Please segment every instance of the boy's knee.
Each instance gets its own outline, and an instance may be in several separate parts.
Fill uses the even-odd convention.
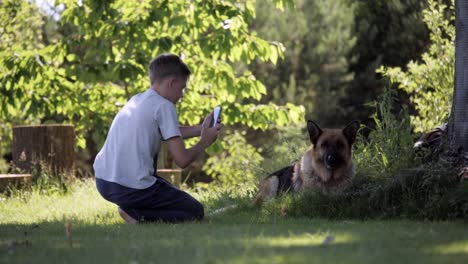
[[[204,207],[201,203],[196,200],[195,199],[194,208],[194,215],[195,219],[199,220],[203,219],[204,215]]]

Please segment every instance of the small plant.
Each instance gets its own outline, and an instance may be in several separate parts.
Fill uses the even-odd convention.
[[[69,190],[68,186],[72,183],[74,178],[71,172],[56,172],[48,165],[44,161],[41,161],[33,163],[31,173],[33,178],[32,187],[32,191],[35,192],[47,194],[49,195],[54,194],[66,194]]]
[[[274,137],[275,138],[269,141],[275,144],[269,144],[270,148],[265,151],[268,157],[261,166],[265,168],[263,174],[258,176],[262,178],[272,172],[285,166],[288,166],[298,162],[303,154],[311,144],[305,125],[307,123],[303,122],[300,124],[296,124],[283,127],[277,127],[277,131]]]
[[[8,173],[9,167],[10,169],[10,164],[4,159],[0,158],[0,174],[7,173]]]
[[[244,139],[245,132],[237,132],[237,131],[225,136],[223,142],[221,142],[222,151],[218,154],[214,155],[208,159],[203,168],[204,171],[223,187],[229,189],[233,192],[245,192],[245,194],[252,191],[255,188],[256,172],[258,170],[263,159],[259,152],[261,151],[246,142],[245,137]]]
[[[413,147],[414,138],[411,133],[411,128],[409,116],[405,108],[398,114],[393,113],[393,106],[395,102],[395,97],[394,93],[391,89],[387,88],[381,97],[381,101],[370,104],[377,110],[372,117],[376,128],[370,132],[367,139],[360,134],[355,146],[354,159],[356,163],[358,173],[363,173],[372,178],[387,179],[397,171],[406,168],[417,165],[419,161],[414,152]]]

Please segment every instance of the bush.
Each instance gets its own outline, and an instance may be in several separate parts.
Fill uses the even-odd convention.
[[[204,171],[215,180],[215,184],[219,184],[224,188],[229,189],[234,192],[243,192],[247,193],[253,190],[255,187],[256,172],[260,169],[260,165],[263,159],[259,152],[261,149],[258,150],[254,147],[246,142],[245,136],[245,132],[241,132],[235,131],[225,136],[221,144],[222,151],[217,154],[210,157],[203,167]]]
[[[407,112],[404,108],[400,113],[394,114],[395,92],[387,88],[379,101],[371,104],[375,109],[375,114],[371,116],[374,122],[375,129],[370,132],[367,139],[362,136],[362,133],[358,135],[358,139],[355,145],[354,158],[357,170],[364,173],[371,178],[386,179],[401,169],[413,166],[419,163],[418,159],[413,150],[413,144],[414,140],[411,131],[410,119]]]

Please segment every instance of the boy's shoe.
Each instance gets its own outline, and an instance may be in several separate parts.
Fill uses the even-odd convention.
[[[120,215],[126,222],[126,223],[131,224],[138,224],[138,221],[137,220],[133,218],[124,211],[119,207],[118,206],[118,211]]]

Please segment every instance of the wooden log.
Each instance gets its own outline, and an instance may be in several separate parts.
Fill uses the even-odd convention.
[[[157,175],[163,178],[177,187],[180,188],[181,184],[182,169],[158,169],[157,171]]]
[[[161,142],[160,150],[159,151],[158,155],[157,168],[166,169],[179,169],[179,168],[175,163],[174,159],[168,149],[167,143],[165,142]]]
[[[162,142],[157,158],[157,168],[155,168],[157,175],[164,178],[175,186],[179,188],[181,186],[182,170],[176,165],[172,156],[168,149],[167,143]]]
[[[57,175],[61,173],[74,175],[75,163],[75,155],[74,150],[75,134],[73,125],[67,125],[55,124],[51,125],[26,125],[13,127],[13,161],[15,166],[22,171],[29,173],[37,166],[42,170],[46,169],[54,175]]]
[[[30,174],[0,174],[0,193],[6,191],[9,187],[17,189],[21,188],[30,187],[32,183],[32,175]]]

